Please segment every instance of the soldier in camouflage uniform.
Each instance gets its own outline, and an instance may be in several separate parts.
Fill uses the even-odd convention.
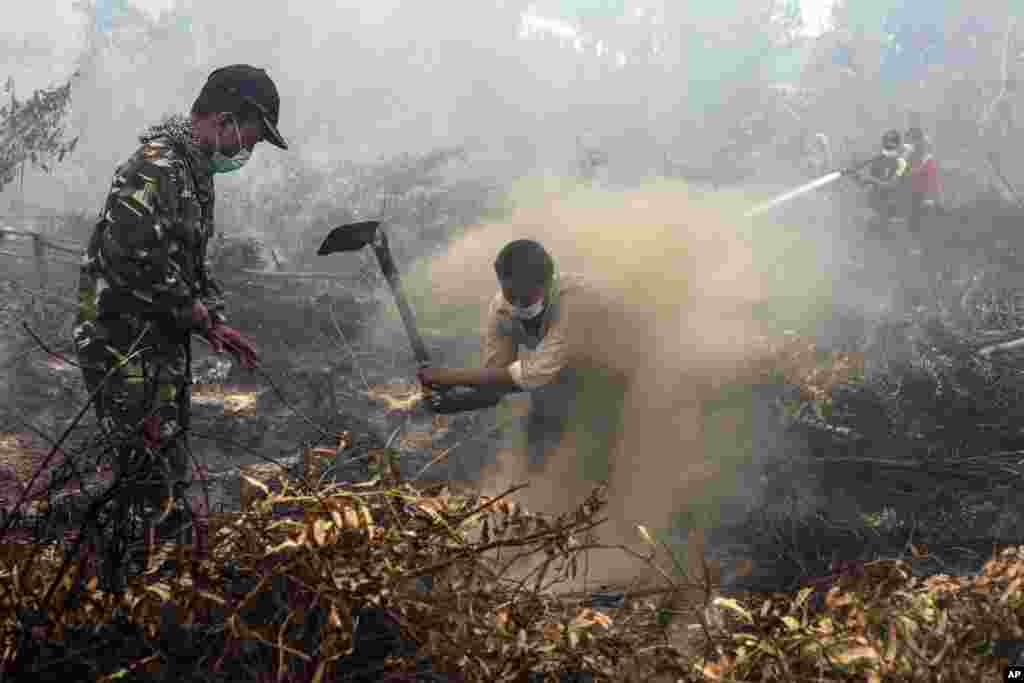
[[[190,340],[193,333],[204,335],[216,351],[231,351],[244,366],[255,364],[255,347],[226,323],[222,288],[211,274],[207,248],[214,234],[214,174],[239,170],[248,159],[255,144],[264,140],[284,150],[288,147],[277,130],[279,95],[266,71],[242,64],[214,70],[192,107],[191,118],[172,117],[141,135],[141,147],[116,171],[111,189],[84,256],[79,287],[79,310],[73,337],[88,389],[96,393],[95,408],[101,427],[115,444],[117,471],[132,479],[131,497],[147,505],[168,511],[174,487],[187,481],[188,466],[184,440],[190,411]]]

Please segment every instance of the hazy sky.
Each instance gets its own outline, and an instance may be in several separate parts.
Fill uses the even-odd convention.
[[[135,138],[124,131],[140,129],[163,115],[187,108],[211,64],[258,60],[272,73],[282,93],[283,130],[293,144],[293,155],[367,160],[404,152],[419,153],[447,144],[478,143],[493,146],[495,158],[524,158],[524,163],[559,164],[574,153],[576,135],[594,129],[621,159],[636,157],[638,165],[662,154],[654,148],[672,144],[679,127],[676,111],[686,94],[620,73],[597,60],[579,58],[543,41],[524,51],[515,44],[514,17],[494,14],[502,4],[467,0],[445,0],[431,4],[416,0],[297,0],[276,5],[262,14],[245,16],[252,5],[241,0],[206,2],[199,14],[212,33],[202,38],[203,55],[176,61],[156,47],[149,60],[134,61],[130,51],[105,58],[103,76],[93,81],[78,100],[79,175],[94,184],[80,191],[84,198],[99,190],[110,168],[129,151]],[[0,81],[12,75],[19,95],[66,80],[81,55],[85,33],[84,14],[73,9],[74,0],[32,0],[0,24],[0,36],[18,57],[0,66]],[[831,0],[802,0],[809,27],[821,24]],[[156,16],[181,0],[130,0],[133,5]],[[512,28],[504,34],[495,27],[507,24]],[[183,0],[187,7],[204,0]]]
[[[83,16],[73,10],[74,0],[34,0],[29,3],[23,3],[16,14],[8,14],[0,27],[0,35],[7,41],[27,38],[33,42],[52,45],[58,53],[73,51],[81,37],[79,30]],[[801,0],[806,23],[810,32],[819,32],[827,18],[833,0]],[[134,5],[151,13],[155,16],[174,5],[176,0],[131,0]]]
[[[800,0],[808,27],[812,30],[819,28],[827,20],[829,10],[834,0]],[[164,9],[168,9],[174,4],[174,0],[135,0],[134,4],[138,7],[143,8],[155,14]],[[57,4],[67,7],[66,11],[70,14],[70,9],[74,0],[57,0]]]
[[[834,0],[801,0],[801,4],[803,11],[805,22],[809,33],[817,33],[823,30],[829,18],[829,14]]]

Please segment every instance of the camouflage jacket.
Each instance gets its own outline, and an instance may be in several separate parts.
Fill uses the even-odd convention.
[[[113,183],[85,254],[80,289],[80,317],[86,320],[124,315],[173,318],[187,328],[194,301],[205,303],[214,321],[226,321],[222,285],[212,276],[207,250],[214,233],[214,181],[191,138],[190,121],[177,115],[153,127],[140,137],[141,146],[115,173]]]

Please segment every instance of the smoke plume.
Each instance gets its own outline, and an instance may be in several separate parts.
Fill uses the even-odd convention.
[[[664,530],[675,512],[717,472],[714,453],[704,453],[700,399],[708,390],[732,379],[748,357],[760,330],[750,311],[763,294],[762,280],[750,245],[718,209],[691,198],[678,184],[668,184],[621,192],[580,191],[542,196],[516,210],[507,220],[473,230],[430,264],[432,295],[451,307],[477,303],[482,311],[497,288],[492,263],[503,244],[522,237],[538,240],[551,252],[560,271],[582,273],[595,289],[594,301],[583,312],[573,309],[576,352],[629,378],[621,419],[621,434],[610,460],[609,518],[604,542],[635,544],[637,523]],[[530,509],[557,514],[577,505],[593,486],[580,478],[575,463],[574,434],[571,429],[540,476],[533,478],[521,501]],[[509,446],[480,481],[485,491],[494,492],[524,479],[525,454]]]

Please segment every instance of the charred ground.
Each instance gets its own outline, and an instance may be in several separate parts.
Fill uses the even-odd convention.
[[[929,268],[943,277],[930,282],[898,233],[888,238],[867,234],[855,238],[859,257],[837,262],[836,287],[830,306],[799,332],[783,329],[792,322],[776,314],[777,329],[736,380],[704,396],[706,434],[729,434],[733,443],[708,442],[710,454],[719,445],[730,454],[704,500],[693,500],[664,538],[681,562],[725,591],[767,593],[812,586],[822,601],[830,587],[869,575],[878,562],[903,558],[909,575],[976,573],[997,546],[1018,544],[1024,531],[1015,497],[1024,439],[1016,422],[1023,379],[1012,354],[986,359],[976,353],[981,347],[1019,334],[1014,287],[1006,258],[1017,238],[1010,227],[1024,215],[1005,203],[996,200],[963,207],[930,224]],[[201,506],[222,521],[241,508],[243,466],[268,481],[275,466],[301,479],[303,453],[314,447],[328,448],[330,480],[384,477],[381,492],[403,480],[456,506],[426,482],[444,482],[462,489],[492,463],[504,440],[496,415],[467,415],[439,421],[414,408],[417,390],[408,380],[412,360],[403,337],[382,312],[389,304],[377,284],[358,271],[347,280],[320,282],[261,276],[236,267],[226,277],[236,323],[256,338],[262,350],[262,372],[248,374],[197,346],[193,450],[207,470],[211,498]],[[82,404],[83,390],[66,343],[75,269],[52,270],[43,299],[27,265],[6,279],[3,425],[4,500],[10,506]],[[82,506],[70,504],[61,523],[39,524],[42,507],[36,505],[17,536],[67,537]],[[580,667],[597,674],[626,655],[593,666],[559,655],[522,655],[517,666],[538,670]],[[438,359],[465,359],[474,340],[430,329],[427,342]],[[89,415],[78,424],[62,451],[72,461],[93,430]],[[111,674],[128,661],[154,657],[141,640],[118,661],[99,667]],[[813,230],[831,217],[811,211],[784,219]],[[67,656],[44,648],[22,654],[21,666]],[[650,627],[671,623],[672,606],[654,601]],[[45,475],[69,494],[78,482],[61,482],[53,462]],[[434,651],[436,671],[459,668],[440,651]],[[101,488],[110,475],[89,474],[86,490]],[[493,619],[511,618],[498,602],[490,602]],[[349,432],[346,448],[337,448],[336,433]],[[690,588],[688,604],[701,603],[700,590]],[[258,516],[265,523],[274,518],[273,505]],[[359,609],[364,598],[352,599],[345,609]],[[54,493],[44,477],[38,492]],[[694,564],[697,552],[711,564]]]

